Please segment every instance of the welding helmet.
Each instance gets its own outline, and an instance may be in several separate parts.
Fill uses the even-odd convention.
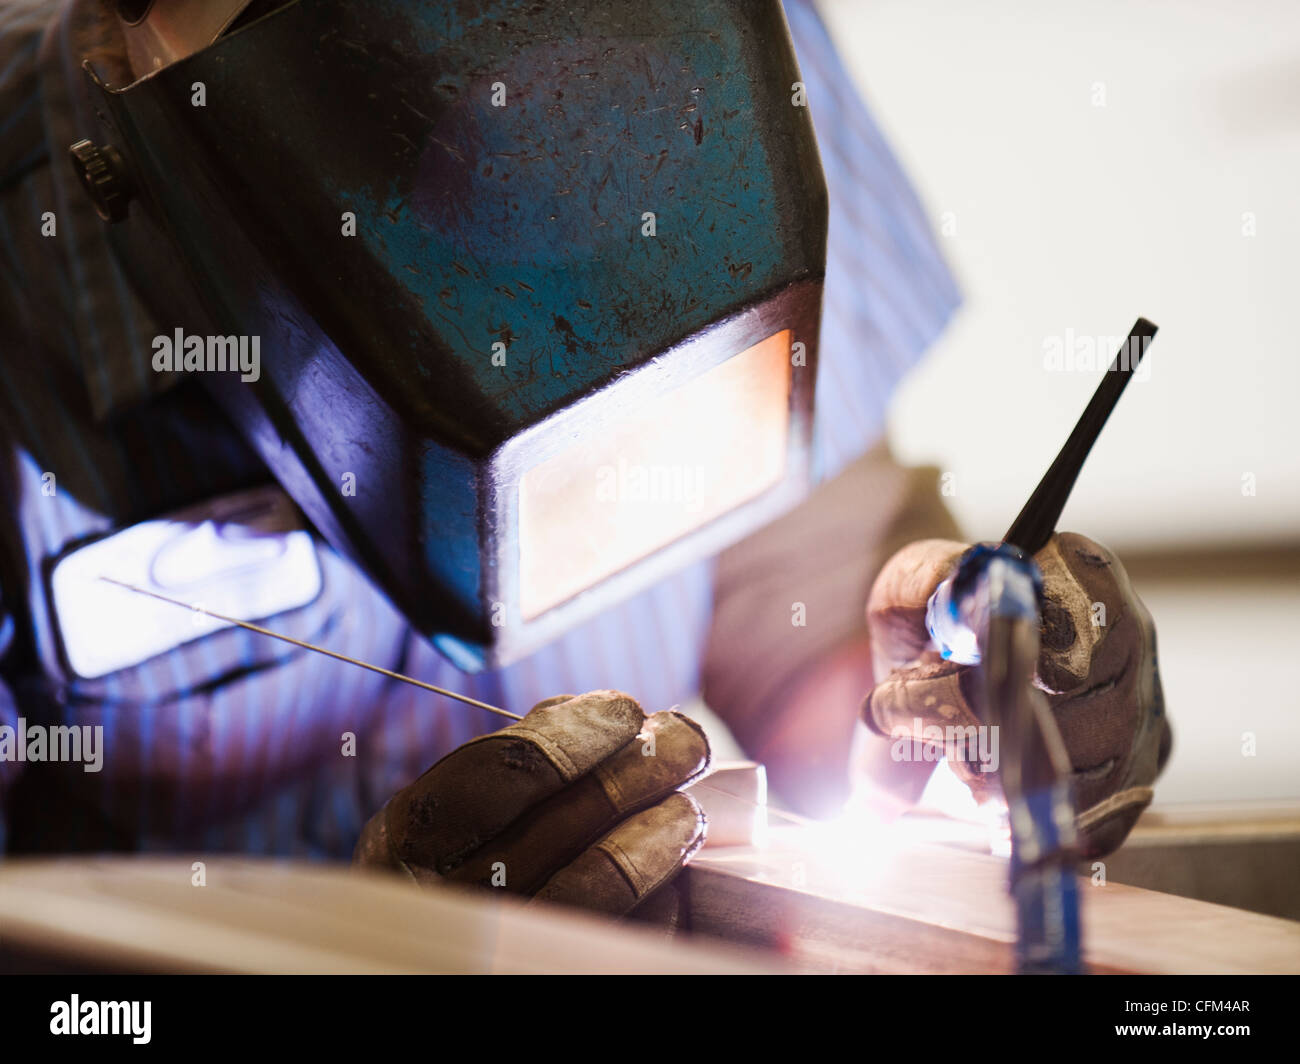
[[[600,0],[550,5],[504,0],[459,5],[316,0],[285,4],[138,0],[117,6],[133,71],[126,77],[86,61],[87,91],[101,122],[70,153],[128,272],[167,330],[255,341],[262,358],[257,374],[205,373],[202,378],[318,530],[369,574],[418,629],[464,669],[508,663],[689,562],[716,552],[790,507],[806,489],[828,204],[812,127],[779,0]]]

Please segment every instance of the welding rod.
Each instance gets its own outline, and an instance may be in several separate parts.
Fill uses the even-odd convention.
[[[1157,326],[1140,316],[1058,455],[1004,536],[1002,540],[1032,555],[1043,548],[1051,537],[1085,460],[1157,330]]]
[[[248,622],[224,615],[195,604],[189,603],[101,574],[100,581],[182,608],[187,609],[242,628],[385,676],[517,721],[524,719],[521,715],[450,690],[417,679]],[[811,819],[732,794],[697,780],[691,787],[713,791],[777,817],[801,825],[812,823]]]
[[[109,577],[101,575],[100,580],[127,590],[195,612],[283,642],[327,656],[423,689],[517,721],[523,719],[520,715],[473,698],[387,669],[262,627],[236,618],[221,614],[198,605],[181,601],[151,590]]]

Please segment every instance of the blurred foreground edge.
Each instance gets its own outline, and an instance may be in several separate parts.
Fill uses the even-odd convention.
[[[613,923],[574,911],[527,904],[516,896],[493,897],[452,887],[437,891],[418,890],[394,878],[341,865],[217,856],[204,862],[205,886],[194,886],[191,856],[16,859],[0,863],[0,972],[161,972],[311,974],[419,973],[470,974],[704,974],[778,973],[773,962],[747,949],[676,941],[646,925]]]

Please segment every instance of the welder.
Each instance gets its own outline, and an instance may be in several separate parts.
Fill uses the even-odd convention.
[[[20,0],[0,6],[0,590],[0,723],[103,727],[102,772],[66,763],[0,761],[7,852],[220,851],[359,859],[430,885],[448,878],[624,914],[658,892],[703,841],[704,818],[682,787],[706,771],[710,746],[690,707],[708,706],[796,810],[829,813],[857,786],[914,798],[924,764],[890,762],[888,741],[850,759],[857,735],[974,721],[968,670],[929,650],[925,603],[965,548],[937,496],[937,470],[900,468],[880,439],[890,390],[942,330],[959,299],[916,197],[854,89],[810,0],[568,4],[386,5],[329,0]],[[1116,848],[1146,804],[1169,749],[1151,622],[1114,555],[1086,537],[1063,533],[1039,553],[1046,598],[1039,673],[1070,755],[1083,853]],[[503,730],[489,713],[107,585],[105,577],[143,586],[527,715]],[[185,336],[207,354],[234,341],[259,366],[155,365],[156,339]]]

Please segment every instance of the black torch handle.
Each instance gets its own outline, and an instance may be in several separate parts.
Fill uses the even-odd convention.
[[[1058,455],[1002,539],[1032,555],[1044,547],[1050,538],[1085,460],[1157,330],[1157,326],[1144,318],[1139,318]]]

